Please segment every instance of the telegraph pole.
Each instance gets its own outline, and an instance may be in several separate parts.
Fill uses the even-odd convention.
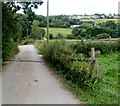
[[[49,41],[49,0],[47,0],[47,44]]]

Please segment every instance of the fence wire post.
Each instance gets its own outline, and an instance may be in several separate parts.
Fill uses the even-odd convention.
[[[109,36],[109,41],[111,41],[111,36]]]
[[[95,58],[95,49],[93,48],[91,48],[91,59],[94,60]]]
[[[93,69],[91,70],[97,71],[92,73],[96,74],[97,78],[99,73],[98,70],[99,72],[99,58],[95,58],[95,48],[91,48],[91,54],[92,66]]]

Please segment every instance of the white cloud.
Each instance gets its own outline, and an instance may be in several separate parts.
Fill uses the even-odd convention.
[[[88,14],[101,13],[107,13],[105,14],[114,13],[118,13],[118,4],[119,0],[49,0],[50,6],[50,15],[68,14],[86,14],[84,13]],[[36,10],[36,13],[42,15],[46,15],[47,13],[47,0],[42,0],[45,2],[41,5],[43,6],[38,7],[40,8]]]

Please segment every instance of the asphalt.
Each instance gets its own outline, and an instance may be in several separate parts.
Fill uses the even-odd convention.
[[[19,46],[19,48],[20,52],[15,56],[14,61],[7,65],[5,69],[2,73],[2,103],[5,104],[79,104],[82,102],[80,102],[66,89],[65,88],[63,84],[53,75],[53,71],[51,71],[44,61],[42,56],[38,54],[34,46],[32,45],[25,45],[23,46]]]

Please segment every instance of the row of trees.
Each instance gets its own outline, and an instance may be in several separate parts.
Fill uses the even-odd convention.
[[[20,41],[26,37],[30,37],[28,36],[33,34],[31,34],[34,29],[32,26],[33,22],[34,19],[35,21],[35,15],[33,11],[32,12],[32,8],[37,8],[39,4],[40,5],[43,3],[41,2],[18,2],[18,4],[17,4],[14,2],[5,2],[7,3],[1,2],[2,4],[2,55],[3,61],[4,61],[12,57],[18,50],[17,46]],[[24,13],[24,15],[22,14],[17,14],[16,12],[21,9],[22,9]],[[22,6],[18,5],[21,4]]]
[[[82,23],[79,19],[68,19],[68,16],[66,15],[59,15],[57,16],[50,16],[49,19],[49,24],[50,22],[49,26],[51,27],[58,28],[67,28],[71,26],[72,25],[78,25]],[[38,20],[40,22],[39,27],[46,27],[46,17],[39,15],[36,16],[36,20]]]
[[[115,38],[120,37],[120,32],[119,27],[120,29],[120,23],[116,23],[113,21],[108,21],[103,23],[95,24],[97,23],[90,21],[85,22],[81,23],[79,27],[76,27],[72,29],[71,34],[69,34],[66,36],[62,35],[62,33],[57,33],[59,34],[55,36],[57,37],[54,37],[54,36],[51,32],[49,36],[51,40],[52,39],[57,39],[55,38],[60,39],[63,38],[67,39],[65,38],[70,39],[81,39],[85,38],[89,39],[93,38],[91,39],[99,38],[97,39],[105,38],[109,38],[111,36],[113,38]]]
[[[72,30],[72,35],[68,35],[68,38],[72,37],[71,38],[71,39],[74,38],[78,38],[76,37],[82,38],[80,37],[91,38],[108,38],[110,36],[114,38],[119,37],[120,33],[118,30],[120,26],[120,23],[116,23],[113,21],[109,21],[95,25],[88,23],[90,24],[84,25],[86,24],[79,26],[81,27],[77,27]]]

